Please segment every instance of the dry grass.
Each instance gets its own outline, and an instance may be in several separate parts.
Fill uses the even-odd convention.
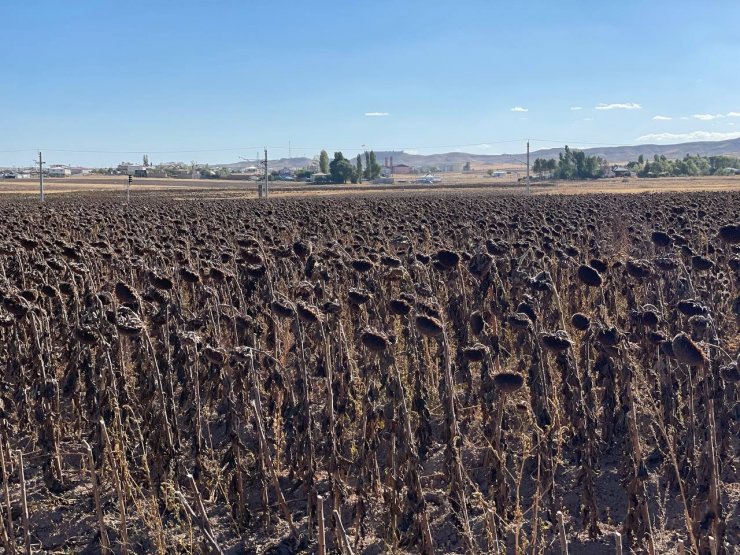
[[[443,182],[433,186],[413,183],[416,176],[397,176],[395,185],[376,185],[369,183],[354,185],[315,185],[304,183],[292,183],[276,182],[270,184],[272,195],[278,197],[339,195],[411,192],[419,193],[481,191],[512,193],[524,192],[524,185],[513,181],[511,177],[492,178],[480,170],[468,173],[456,173],[442,174]],[[610,179],[595,181],[559,181],[544,183],[532,182],[533,194],[639,193],[708,191],[729,191],[740,190],[740,177],[700,177],[696,178],[626,179]],[[244,181],[163,179],[154,178],[150,179],[136,179],[132,187],[132,194],[142,191],[153,192],[203,193],[210,197],[215,195],[221,198],[247,198],[256,197],[257,182]],[[75,176],[67,179],[50,179],[45,181],[45,191],[49,194],[91,192],[125,192],[125,176]],[[0,181],[0,194],[38,194],[38,182],[33,180]]]

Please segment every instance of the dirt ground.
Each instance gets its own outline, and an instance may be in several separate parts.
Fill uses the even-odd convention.
[[[524,193],[525,185],[506,178],[493,178],[483,174],[448,174],[441,183],[434,185],[398,182],[392,185],[377,185],[370,183],[355,185],[317,185],[306,183],[270,182],[270,194],[276,197],[339,195],[356,194],[418,193],[480,191],[511,193]],[[532,182],[531,187],[532,194],[637,193],[683,191],[723,191],[740,190],[740,177],[729,177],[667,178],[653,179],[607,179],[595,181],[572,181]],[[248,198],[257,196],[257,183],[247,181],[140,178],[134,180],[131,190],[132,195],[159,191],[218,198]],[[45,193],[50,194],[65,193],[114,192],[118,191],[125,196],[126,182],[125,176],[76,176],[68,178],[45,179]],[[38,195],[39,186],[36,180],[1,180],[0,185],[0,194]],[[415,176],[404,176],[412,180]]]

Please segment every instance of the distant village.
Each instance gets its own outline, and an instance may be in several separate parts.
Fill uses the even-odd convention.
[[[318,183],[330,183],[333,177],[327,169],[323,169],[319,158],[287,158],[276,160],[254,160],[222,165],[176,162],[153,164],[145,154],[140,165],[124,161],[114,167],[93,168],[52,163],[42,169],[44,177],[59,179],[85,175],[128,176],[135,178],[159,178],[201,180],[216,179],[225,180],[264,181],[266,170],[268,180],[275,181]],[[672,160],[656,154],[652,160],[643,158],[624,164],[612,164],[599,156],[587,156],[577,150],[569,150],[567,145],[559,160],[536,158],[529,171],[532,181],[560,179],[581,179],[718,175],[740,175],[740,158],[725,155],[713,156],[686,155],[683,159]],[[442,174],[484,174],[492,178],[523,179],[527,172],[526,164],[520,161],[501,167],[483,163],[471,168],[471,161],[430,165],[413,165],[395,161],[393,156],[386,156],[373,167],[379,168],[367,181],[384,184],[397,182],[437,183],[443,180]],[[21,168],[0,168],[0,180],[39,179],[39,166],[29,166]],[[390,153],[403,156],[403,151]]]
[[[114,167],[106,168],[91,168],[62,165],[51,165],[43,170],[44,176],[51,178],[63,178],[82,175],[130,176],[137,178],[212,179],[253,181],[263,180],[265,175],[265,165],[264,161],[247,162],[240,164],[216,165],[175,162],[156,164],[151,164],[146,155],[141,165],[124,161]],[[385,157],[378,177],[372,180],[377,183],[393,183],[397,176],[420,176],[417,180],[432,180],[436,183],[442,179],[434,175],[441,173],[457,173],[471,171],[470,163],[444,164],[433,166],[413,166],[403,163],[394,163],[393,157]],[[330,175],[320,171],[319,159],[310,160],[304,159],[286,159],[268,162],[268,179],[275,181],[299,181],[317,183],[330,182]],[[38,179],[38,167],[0,169],[0,179]],[[509,171],[492,171],[487,174],[494,177],[503,177],[513,172]]]

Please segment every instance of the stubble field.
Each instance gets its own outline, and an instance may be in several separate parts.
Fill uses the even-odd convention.
[[[416,176],[396,176],[396,183],[392,185],[376,185],[371,183],[339,185],[319,185],[297,182],[270,182],[271,195],[278,197],[340,195],[384,195],[400,193],[431,194],[442,192],[479,192],[513,194],[525,192],[524,184],[511,177],[493,178],[482,172],[441,174],[443,181],[433,185],[412,183]],[[676,192],[693,191],[740,191],[740,176],[723,177],[640,179],[636,178],[587,181],[564,181],[542,182],[532,181],[531,190],[534,195],[555,194]],[[257,183],[252,181],[136,178],[131,189],[133,195],[148,195],[176,193],[200,197],[257,198]],[[100,193],[125,195],[127,176],[73,176],[68,178],[45,179],[45,190],[48,194],[71,193]],[[4,195],[38,195],[39,187],[38,180],[0,180],[0,198]]]

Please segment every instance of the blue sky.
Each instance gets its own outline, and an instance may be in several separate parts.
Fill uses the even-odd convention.
[[[87,1],[1,0],[0,166],[29,164],[37,148],[44,148],[48,162],[106,166],[124,160],[138,161],[146,151],[153,162],[179,160],[218,163],[252,157],[266,144],[272,159],[287,155],[290,140],[293,155],[314,156],[321,148],[353,154],[364,146],[378,150],[396,148],[426,153],[456,150],[480,153],[523,152],[526,137],[535,149],[567,143],[574,146],[679,142],[740,136],[740,1],[508,1],[288,1],[257,2],[214,0]]]

